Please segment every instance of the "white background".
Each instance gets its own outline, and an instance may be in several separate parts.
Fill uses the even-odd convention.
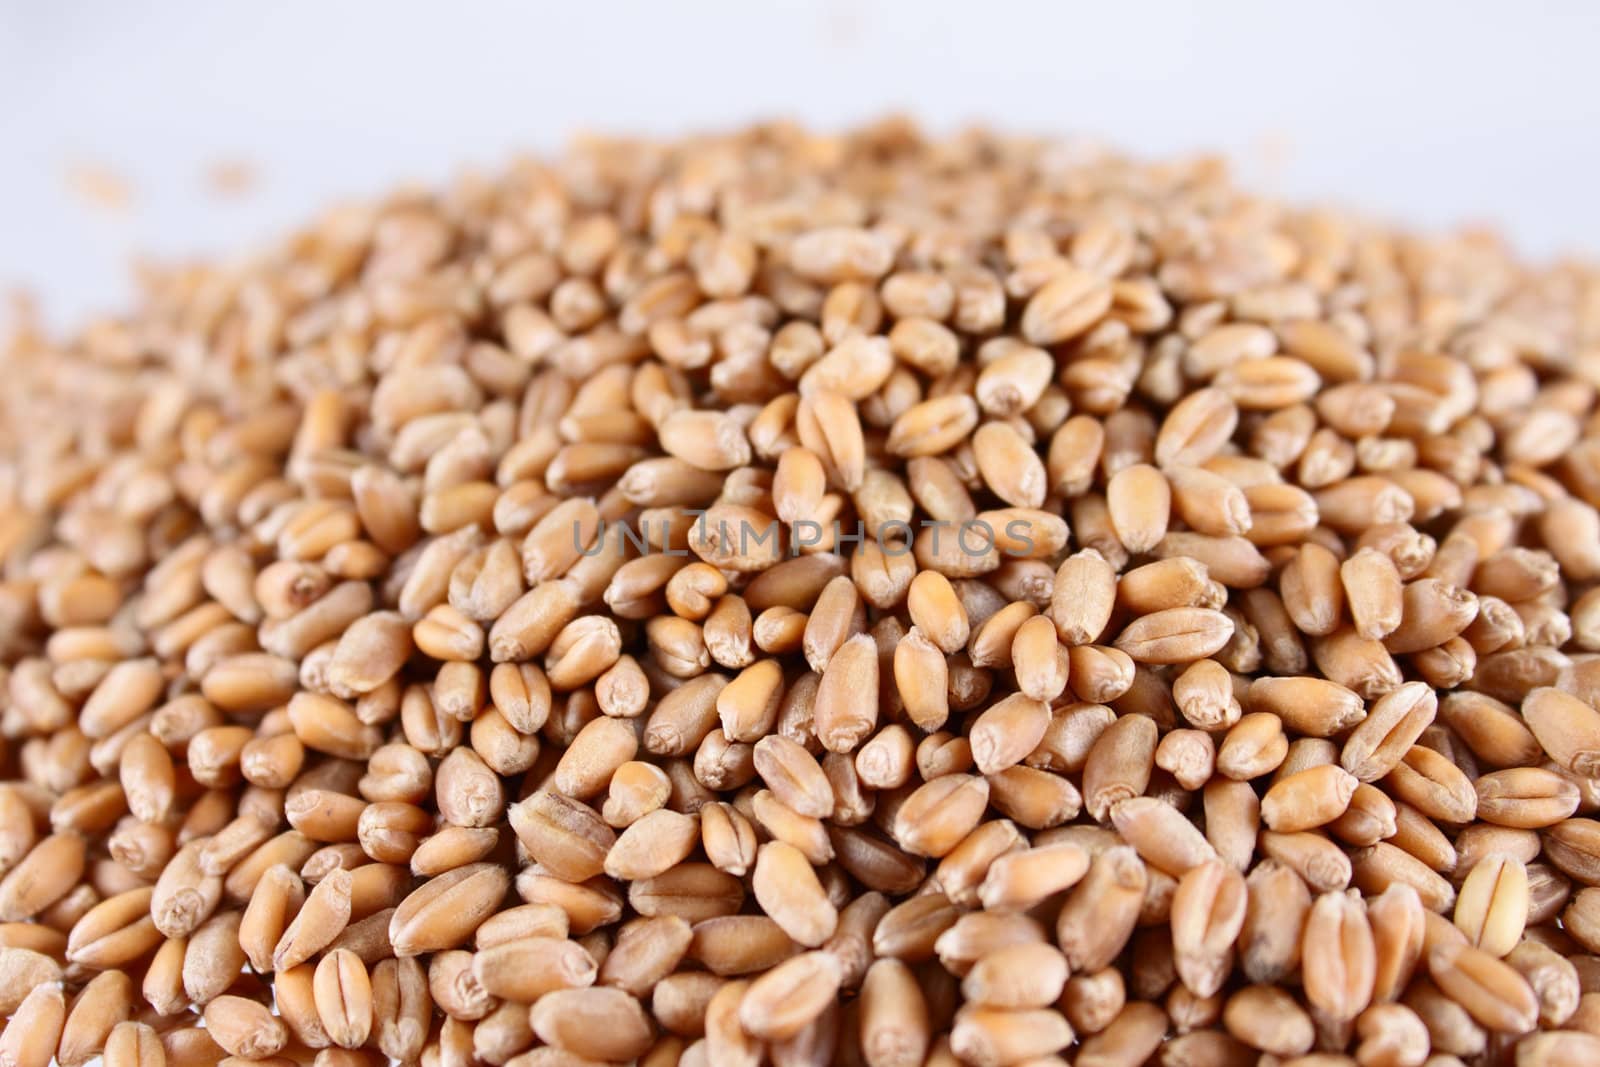
[[[1600,4],[1573,2],[1116,3],[889,0],[868,3],[675,0],[633,3],[309,2],[0,0],[0,286],[23,283],[37,291],[58,323],[126,300],[126,266],[135,250],[171,256],[242,248],[284,229],[332,198],[377,191],[403,179],[440,179],[465,162],[491,167],[520,148],[553,148],[578,129],[664,133],[784,115],[835,128],[894,108],[939,129],[977,118],[1021,131],[1096,135],[1146,155],[1209,147],[1233,153],[1243,178],[1268,193],[1339,203],[1428,228],[1490,221],[1533,256],[1600,251],[1600,143],[1592,119],[1600,100]],[[95,208],[70,191],[64,175],[80,164],[106,166],[132,183],[133,207],[121,215]],[[259,173],[253,193],[230,201],[207,191],[205,168],[219,159],[248,159]]]

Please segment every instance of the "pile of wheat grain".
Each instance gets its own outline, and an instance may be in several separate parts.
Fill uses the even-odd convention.
[[[1048,1064],[1112,1067],[1574,1065],[1600,1056],[1600,291],[1600,276],[1574,264],[1536,271],[1484,236],[1426,239],[1241,194],[1212,161],[1151,165],[982,133],[934,141],[894,122],[836,138],[781,126],[673,143],[589,141],[562,158],[337,211],[256,259],[147,272],[139,309],[57,343],[26,329],[8,346],[0,419],[0,1063],[7,1067],[289,1064],[557,1065]]]

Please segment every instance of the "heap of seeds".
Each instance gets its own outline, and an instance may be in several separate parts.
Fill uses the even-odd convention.
[[[1600,276],[1575,265],[1534,271],[1483,235],[1431,240],[1242,195],[1212,161],[1153,166],[981,133],[934,141],[894,122],[837,138],[780,126],[674,143],[588,141],[563,158],[334,212],[268,253],[237,264],[148,271],[140,309],[59,343],[24,329],[5,353],[0,425],[0,1066],[281,1065],[470,1067],[1019,1064],[1119,1067],[1574,1065],[1600,1062]]]

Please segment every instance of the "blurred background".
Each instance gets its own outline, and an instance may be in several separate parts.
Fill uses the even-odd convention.
[[[1266,193],[1345,206],[1427,229],[1488,222],[1533,257],[1600,252],[1600,142],[1591,117],[1600,93],[1600,4],[1347,0],[1339,4],[920,0],[691,0],[551,3],[274,0],[271,4],[0,1],[0,289],[25,284],[57,324],[127,301],[127,268],[135,253],[166,257],[240,250],[284,230],[335,198],[366,195],[407,180],[440,181],[464,165],[492,167],[519,150],[556,148],[578,130],[669,134],[783,115],[833,129],[896,109],[938,130],[978,120],[1018,131],[1094,137],[1146,156],[1212,148],[1232,155],[1243,181]]]

